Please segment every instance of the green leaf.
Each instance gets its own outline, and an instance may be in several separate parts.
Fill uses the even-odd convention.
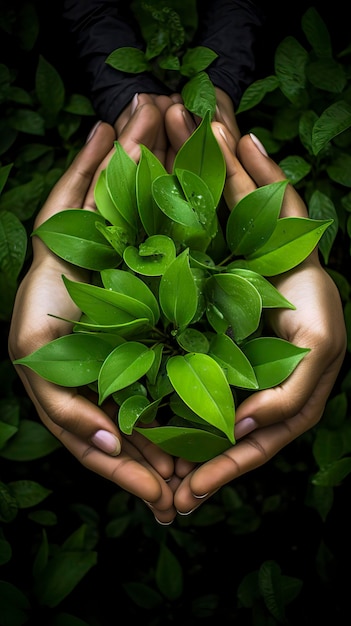
[[[296,155],[294,156],[289,156],[283,159],[279,163],[279,165],[290,182],[294,185],[297,183],[310,173],[313,166],[300,156]]]
[[[207,353],[209,348],[209,341],[205,334],[194,328],[185,328],[184,331],[177,334],[176,337],[177,342],[182,349],[188,352],[198,352]]]
[[[346,457],[336,461],[322,468],[312,477],[311,481],[314,485],[318,486],[327,487],[335,487],[341,484],[341,483],[346,477],[350,475],[351,471],[351,457]]]
[[[145,428],[136,427],[135,430],[169,454],[197,463],[205,462],[217,456],[232,446],[228,439],[197,428],[185,428],[177,426],[161,426],[163,427]]]
[[[341,100],[332,104],[324,110],[313,126],[312,141],[313,154],[318,155],[321,150],[336,136],[351,127],[351,105],[345,101]]]
[[[266,77],[262,79],[259,79],[250,84],[248,88],[244,92],[239,103],[238,107],[236,111],[236,115],[243,112],[248,110],[258,105],[263,99],[266,94],[275,91],[279,86],[279,80],[275,75],[271,75]]]
[[[259,588],[265,603],[271,615],[280,623],[285,623],[286,620],[285,615],[284,596],[282,586],[282,577],[280,567],[273,561],[266,561],[261,566],[259,571],[258,580]]]
[[[277,337],[258,337],[247,342],[241,346],[242,351],[250,362],[254,370],[257,380],[259,389],[265,389],[273,387],[280,384],[293,372],[304,356],[310,352],[310,349],[298,347],[287,341]]]
[[[50,454],[62,446],[58,439],[51,434],[41,423],[37,423],[32,420],[21,419],[17,434],[12,437],[5,447],[0,450],[0,457],[13,461],[22,462],[30,461],[44,457]]]
[[[109,193],[120,214],[133,230],[138,230],[140,221],[137,209],[136,194],[136,174],[137,166],[133,159],[129,156],[120,143],[118,141],[113,144],[115,149],[106,169],[106,182]]]
[[[347,75],[342,65],[331,58],[325,58],[323,59],[318,59],[308,64],[306,73],[309,80],[317,89],[323,90],[338,94],[342,93],[347,83]]]
[[[18,480],[13,482],[8,483],[12,494],[13,494],[20,509],[29,508],[35,506],[40,503],[52,493],[52,490],[47,489],[35,481],[29,480]]]
[[[247,357],[231,338],[224,334],[216,334],[211,340],[209,350],[209,355],[216,360],[223,370],[225,374],[229,384],[238,387],[249,389],[258,389],[258,385],[253,367]]]
[[[205,181],[213,197],[215,207],[217,207],[222,195],[226,174],[226,168],[222,152],[213,133],[210,122],[210,115],[207,113],[200,124],[179,150],[176,155],[173,167],[173,171],[182,169],[192,171]]]
[[[305,88],[306,80],[305,68],[308,58],[308,53],[298,41],[293,36],[287,36],[278,46],[275,53],[275,70],[279,83],[280,88],[289,101],[293,103],[298,103],[300,97]]]
[[[94,187],[94,200],[100,214],[112,225],[117,227],[126,234],[126,238],[129,243],[134,243],[136,233],[135,229],[135,225],[132,226],[127,222],[118,209],[112,198],[107,185],[106,170],[102,170]]]
[[[174,601],[181,597],[183,590],[183,570],[179,561],[164,543],[160,543],[160,550],[156,568],[155,578],[158,588],[165,597],[170,601]]]
[[[201,71],[206,69],[217,57],[218,59],[218,54],[209,48],[204,46],[198,46],[194,48],[188,48],[182,58],[180,72],[183,76],[190,77]]]
[[[202,118],[209,114],[211,118],[214,116],[216,108],[216,96],[214,86],[206,72],[201,71],[190,78],[188,82],[184,86],[181,91],[182,98],[186,109],[196,115]]]
[[[21,271],[25,258],[27,247],[27,236],[25,227],[15,215],[7,211],[0,211],[0,271],[9,277],[16,279]]]
[[[64,84],[57,70],[42,56],[40,56],[36,73],[36,94],[40,103],[46,114],[49,114],[51,119],[56,119],[57,114],[62,110],[65,97],[65,91]]]
[[[120,430],[124,433],[129,435],[131,434],[136,423],[139,419],[141,414],[146,407],[150,404],[149,400],[144,396],[138,395],[134,395],[129,397],[124,401],[120,407],[118,414],[118,423]]]
[[[151,309],[145,304],[130,296],[93,285],[69,280],[63,275],[63,280],[69,294],[78,307],[87,315],[91,322],[107,326],[132,322],[138,319],[146,318],[152,326],[155,320]]]
[[[13,163],[8,164],[8,165],[0,167],[0,194],[2,193],[3,189],[4,188],[9,176],[11,170],[13,166]]]
[[[258,188],[244,197],[235,205],[228,218],[226,228],[226,238],[230,251],[237,256],[244,256],[253,255],[267,241],[274,231],[280,213],[285,191],[288,181],[284,180]]]
[[[241,276],[232,273],[228,274],[218,274],[209,278],[206,285],[206,302],[214,306],[223,322],[223,327],[222,331],[216,328],[217,332],[224,332],[230,327],[235,341],[241,341],[257,330],[260,321],[262,310],[262,301],[259,293],[254,285]]]
[[[129,47],[125,46],[117,49],[110,53],[105,62],[112,67],[123,72],[132,73],[138,73],[151,70],[150,66],[146,58],[144,51],[134,47]]]
[[[111,351],[111,345],[95,335],[83,334],[70,334],[56,339],[46,344],[25,357],[16,360],[13,364],[25,365],[45,379],[56,384],[68,387],[74,387],[88,384],[98,379],[98,375],[103,362]]]
[[[273,276],[287,271],[295,267],[305,260],[315,247],[326,230],[332,222],[332,220],[314,220],[310,218],[290,217],[278,219],[275,230],[270,238],[264,246],[256,251],[255,255],[249,257],[245,260],[238,262],[241,266],[266,276]]]
[[[68,209],[53,215],[32,232],[32,236],[37,236],[58,256],[68,262],[83,268],[97,271],[109,267],[113,267],[120,262],[120,257],[96,228],[96,223],[104,223],[104,219],[94,212],[81,209]]]
[[[321,58],[330,57],[332,56],[332,46],[329,32],[327,26],[315,7],[311,6],[306,10],[301,19],[301,23],[304,34],[312,47],[317,57]]]
[[[159,301],[161,309],[169,322],[173,323],[176,328],[182,329],[190,323],[196,313],[197,307],[197,299],[198,293],[194,278],[189,263],[189,251],[185,250],[179,254],[167,268],[161,278],[159,289]]]
[[[173,356],[167,362],[167,373],[174,389],[186,404],[203,419],[225,433],[231,443],[235,444],[234,432],[235,408],[231,390],[223,371],[213,358],[205,354],[192,353],[184,356]]]
[[[284,308],[295,309],[295,306],[286,299],[272,283],[258,273],[248,269],[233,267],[233,269],[230,264],[226,267],[229,273],[240,276],[252,284],[257,290],[261,297],[263,308]]]
[[[28,598],[20,589],[11,583],[7,582],[4,580],[0,580],[0,589],[1,621],[1,626],[21,626],[28,622],[28,617],[32,608]]]
[[[127,295],[141,302],[149,307],[153,313],[156,325],[158,321],[160,313],[158,302],[151,290],[139,277],[126,270],[114,269],[106,269],[101,272],[101,277],[103,285],[106,289]]]
[[[183,170],[177,169],[176,174],[181,184],[184,193],[188,202],[196,214],[198,222],[208,233],[211,238],[216,234],[217,230],[216,208],[213,199],[213,197],[205,181],[196,174],[188,170]]]
[[[141,343],[133,341],[129,341],[118,346],[112,351],[106,359],[101,368],[98,381],[99,395],[99,404],[101,405],[108,396],[117,391],[135,382],[145,375],[152,365],[155,357],[155,353]]]
[[[35,585],[35,594],[39,604],[52,608],[57,606],[64,598],[70,594],[84,577],[97,562],[97,553],[93,551],[79,551],[71,551],[59,552],[50,560],[48,564],[36,578]]]
[[[167,171],[154,154],[145,146],[140,145],[141,155],[137,168],[136,185],[136,193],[138,210],[142,224],[148,236],[161,233],[161,225],[165,218],[163,214],[161,213],[152,193],[152,183],[159,176],[167,175]]]
[[[139,274],[146,276],[161,276],[176,257],[176,250],[174,242],[170,237],[163,235],[152,235],[139,245],[139,249],[133,246],[129,246],[124,250],[123,258],[127,266],[132,270]]]
[[[153,196],[158,206],[165,215],[175,222],[190,228],[201,227],[196,214],[192,207],[186,199],[178,179],[175,175],[166,174],[165,176],[160,176],[153,182],[152,189]]]
[[[328,265],[329,257],[333,245],[337,236],[339,225],[338,215],[332,199],[318,190],[315,190],[311,195],[308,206],[308,214],[313,219],[323,220],[328,219],[333,220],[321,238],[319,244],[319,249],[323,257],[325,265]]]

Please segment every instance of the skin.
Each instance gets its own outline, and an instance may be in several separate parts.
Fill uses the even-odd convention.
[[[318,423],[342,364],[346,348],[346,334],[341,303],[336,287],[322,267],[316,250],[298,269],[287,273],[276,282],[279,289],[296,307],[295,311],[286,310],[276,311],[270,315],[269,322],[277,335],[311,350],[288,380],[276,388],[256,393],[239,406],[236,413],[236,445],[225,453],[199,466],[169,456],[139,435],[121,436],[114,421],[115,409],[108,402],[102,407],[96,406],[96,398],[82,390],[62,388],[43,380],[25,367],[16,368],[42,422],[84,466],[145,501],[160,524],[171,524],[177,513],[188,514],[224,485],[245,473],[259,467],[297,437]],[[35,227],[57,212],[66,208],[80,207],[84,210],[95,210],[93,191],[99,172],[107,164],[116,136],[130,155],[138,161],[141,143],[160,154],[164,163],[171,164],[173,156],[199,122],[191,117],[177,97],[169,102],[162,112],[152,96],[140,94],[136,107],[132,108],[116,130],[106,124],[100,124],[68,170],[55,187],[38,215]],[[54,338],[70,332],[70,325],[47,315],[51,311],[65,318],[78,319],[80,314],[68,296],[61,279],[63,273],[72,280],[89,281],[89,275],[55,257],[38,238],[33,237],[33,262],[17,293],[9,336],[9,353],[12,360],[28,354]],[[278,166],[260,150],[249,135],[240,138],[232,106],[227,96],[217,93],[218,109],[213,129],[224,155],[227,167],[225,196],[228,207],[232,208],[238,200],[258,186],[285,178]],[[283,207],[283,215],[307,215],[306,207],[292,186],[288,186]],[[110,454],[97,448],[95,433],[102,430],[115,436],[115,448]]]
[[[241,429],[241,436],[246,430],[252,429],[226,452],[189,472],[189,466],[181,460],[176,461],[176,473],[183,479],[175,493],[174,499],[177,510],[182,514],[188,514],[225,484],[264,464],[288,444],[318,423],[342,365],[346,349],[346,333],[341,300],[335,284],[320,263],[317,248],[302,264],[273,281],[282,294],[296,306],[296,310],[274,309],[266,318],[276,335],[299,346],[311,349],[290,377],[279,386],[253,394],[236,409],[236,429],[245,419],[250,418],[248,426]],[[227,179],[224,193],[227,205],[231,208],[245,195],[260,186],[285,179],[284,174],[276,163],[260,150],[249,134],[237,141],[236,155],[232,150],[232,141],[228,137],[228,129],[214,122],[213,129],[225,158],[227,169]],[[288,185],[284,198],[281,216],[308,216],[305,204],[292,186]],[[168,112],[169,136],[176,150],[179,137],[179,123],[184,112],[175,107]],[[173,138],[172,130],[176,126],[178,130],[178,136]]]

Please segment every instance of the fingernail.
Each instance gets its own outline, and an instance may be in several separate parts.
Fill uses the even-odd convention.
[[[253,142],[259,150],[264,156],[268,156],[268,154],[266,150],[260,140],[252,133],[250,133],[250,136]]]
[[[133,98],[131,102],[131,106],[130,115],[133,115],[138,105],[138,93],[136,93]]]
[[[235,431],[234,429],[235,439],[239,439],[248,434],[257,428],[257,424],[253,418],[249,417],[243,419],[235,425]]]
[[[87,143],[91,140],[97,129],[101,123],[101,120],[99,120],[93,127],[88,135],[86,139],[86,143]]]
[[[209,492],[206,493],[202,495],[191,494],[196,498],[199,499],[202,499],[208,496],[209,494]]]
[[[182,512],[177,510],[177,513],[182,516],[187,516],[189,515],[199,507],[194,507],[194,508],[187,512]]]
[[[218,131],[219,133],[223,138],[228,145],[228,142],[227,137],[222,127],[223,126],[218,126]]]
[[[91,440],[94,445],[102,451],[112,456],[116,456],[120,454],[121,450],[121,445],[119,439],[113,434],[107,431],[103,430],[99,430],[92,436]]]
[[[168,522],[161,522],[156,516],[155,518],[156,522],[160,525],[164,526],[168,526],[172,524],[173,522],[173,520],[172,520]]]

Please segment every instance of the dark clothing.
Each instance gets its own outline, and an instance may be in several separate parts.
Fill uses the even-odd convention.
[[[72,36],[80,64],[87,76],[91,100],[95,110],[100,119],[112,124],[136,93],[170,94],[170,90],[150,73],[133,74],[121,72],[106,64],[107,56],[117,48],[128,46],[144,49],[145,43],[141,35],[138,24],[128,2],[117,0],[64,0],[64,19]],[[244,90],[254,78],[255,60],[255,44],[257,33],[264,21],[263,14],[259,6],[250,0],[198,0],[198,28],[191,45],[193,47],[200,45],[210,48],[220,56],[206,70],[214,85],[222,89],[231,97],[235,107],[238,103]]]

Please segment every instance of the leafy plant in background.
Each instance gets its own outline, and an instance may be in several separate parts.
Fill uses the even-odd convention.
[[[281,155],[280,165],[288,178],[304,197],[308,205],[310,216],[316,218],[333,219],[333,224],[322,237],[319,248],[327,265],[337,233],[351,235],[350,203],[351,173],[351,102],[349,74],[350,70],[351,45],[335,58],[328,29],[315,7],[310,7],[303,15],[301,21],[302,29],[310,48],[305,47],[293,36],[286,36],[277,47],[274,58],[275,73],[253,82],[244,93],[237,110],[239,124],[248,125],[261,140],[270,154]]]
[[[100,273],[92,284],[76,283],[63,277],[69,295],[83,313],[72,334],[57,339],[15,362],[29,367],[51,382],[64,386],[96,385],[100,405],[111,395],[119,406],[118,423],[122,432],[129,434],[135,429],[170,453],[197,462],[208,460],[234,444],[235,395],[275,386],[287,378],[308,351],[277,337],[263,336],[262,311],[268,308],[294,308],[266,278],[292,269],[306,258],[315,247],[330,221],[305,218],[279,218],[287,181],[283,181],[259,188],[241,200],[221,222],[217,210],[221,205],[226,173],[224,159],[212,131],[208,112],[201,124],[176,155],[172,174],[168,174],[158,159],[143,145],[140,162],[136,165],[117,141],[114,155],[97,182],[94,196],[99,215],[77,209],[64,211],[52,217],[34,231],[50,249],[67,261]],[[162,426],[140,429],[156,419]]]

